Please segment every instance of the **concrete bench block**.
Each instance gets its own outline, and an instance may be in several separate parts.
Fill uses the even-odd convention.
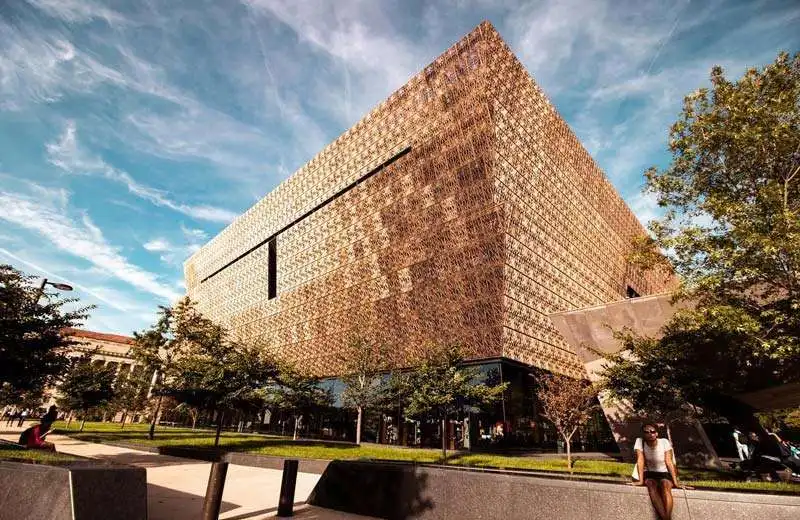
[[[356,461],[334,461],[329,464],[308,500],[309,504],[354,514],[393,519],[473,519],[477,518],[519,520],[571,520],[577,518],[590,518],[594,520],[657,519],[650,503],[646,489],[626,486],[622,484],[540,477],[512,471],[489,471]],[[723,520],[737,519],[760,520],[792,520],[800,518],[800,497],[732,492],[692,491],[675,490],[673,494],[675,502],[673,520]]]
[[[145,469],[105,463],[96,463],[86,461],[54,466],[49,465],[0,462],[0,520],[99,520],[103,519],[128,520],[147,520],[147,490]]]

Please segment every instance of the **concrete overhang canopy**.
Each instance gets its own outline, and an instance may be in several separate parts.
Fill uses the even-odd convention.
[[[584,362],[589,363],[601,357],[586,346],[607,354],[619,352],[621,346],[613,336],[614,331],[619,331],[627,327],[644,336],[659,337],[662,326],[666,323],[683,304],[672,305],[671,300],[671,292],[634,298],[592,307],[549,314],[550,318],[556,328]]]
[[[739,400],[749,405],[757,410],[764,411],[785,409],[789,408],[800,407],[800,382],[786,384],[734,396]]]

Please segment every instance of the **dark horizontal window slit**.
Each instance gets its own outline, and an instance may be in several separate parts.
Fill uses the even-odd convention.
[[[265,239],[238,256],[200,281],[203,283],[248,255],[265,244],[274,239],[280,234],[287,230],[323,207],[349,191],[408,153],[411,149],[411,146],[405,148],[372,170],[330,197]]]

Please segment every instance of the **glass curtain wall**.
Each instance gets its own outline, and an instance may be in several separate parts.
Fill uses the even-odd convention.
[[[564,448],[554,427],[541,417],[541,406],[536,396],[538,378],[547,372],[501,359],[469,365],[476,373],[475,382],[492,385],[508,381],[508,388],[501,399],[482,410],[466,406],[458,416],[451,418],[444,433],[447,437],[449,449],[458,449],[484,451],[503,451],[514,450],[554,452]],[[369,409],[365,411],[362,432],[362,441],[402,446],[441,447],[442,425],[434,418],[406,419],[400,403],[389,403],[381,409]],[[333,406],[313,413],[302,421],[301,433],[303,437],[355,442],[356,424],[356,412],[343,408],[342,395],[345,386],[339,378],[328,378],[320,381],[320,386],[330,391],[334,399]],[[599,412],[573,439],[573,451],[618,451],[605,417]],[[261,430],[279,433],[292,431],[284,413],[265,414]]]

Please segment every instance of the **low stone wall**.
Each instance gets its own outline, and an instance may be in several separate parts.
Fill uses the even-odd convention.
[[[105,463],[79,462],[55,466],[39,464],[0,462],[0,520],[95,520],[116,519],[147,520],[147,490],[145,469]]]
[[[309,504],[345,512],[389,519],[421,518],[426,519],[501,518],[511,520],[570,520],[581,518],[597,520],[656,519],[646,489],[611,483],[543,478],[514,472],[483,471],[399,464],[352,461],[335,461],[330,463],[308,500]],[[745,493],[673,490],[675,505],[673,520],[794,520],[800,517],[800,497]]]

